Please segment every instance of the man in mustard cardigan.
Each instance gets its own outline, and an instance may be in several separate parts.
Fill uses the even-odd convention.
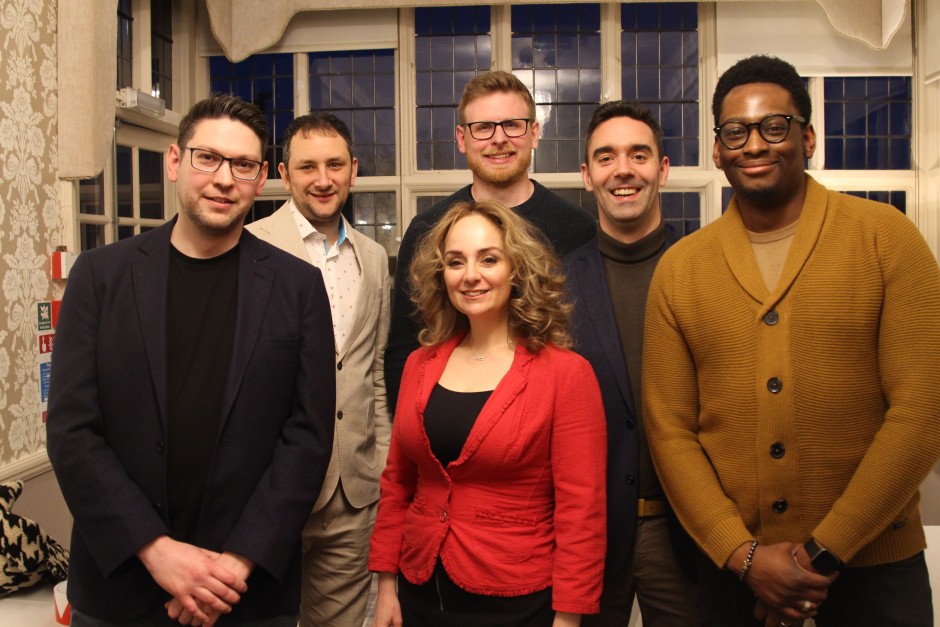
[[[827,190],[803,171],[815,148],[810,99],[794,67],[778,59],[759,55],[738,62],[719,79],[713,103],[716,126],[713,162],[725,172],[735,194],[723,217],[673,246],[658,264],[650,291],[645,331],[643,397],[649,442],[662,485],[683,524],[703,550],[699,565],[700,611],[704,626],[799,626],[813,616],[818,626],[932,626],[933,619],[917,488],[940,456],[940,389],[935,380],[940,368],[940,272],[931,251],[911,221],[892,207]]]

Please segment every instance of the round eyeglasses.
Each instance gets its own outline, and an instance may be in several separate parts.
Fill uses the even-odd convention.
[[[207,173],[214,173],[222,166],[223,162],[229,162],[232,176],[237,179],[250,181],[257,179],[264,163],[244,158],[235,158],[225,157],[212,151],[184,146],[182,150],[189,150],[191,155],[191,164],[194,169]]]
[[[773,114],[763,118],[759,122],[747,123],[736,121],[730,121],[713,128],[723,146],[731,150],[741,149],[747,142],[753,129],[757,128],[760,135],[767,143],[782,143],[788,136],[791,120],[795,120],[801,124],[805,124],[806,120],[800,116],[795,115]]]
[[[527,118],[520,118],[516,119],[508,119],[500,122],[486,121],[470,122],[462,125],[467,128],[474,139],[481,140],[486,140],[493,137],[497,127],[501,127],[506,137],[514,138],[525,135],[532,120]]]

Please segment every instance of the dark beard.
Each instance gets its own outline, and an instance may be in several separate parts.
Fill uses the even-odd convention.
[[[779,202],[781,194],[781,189],[775,186],[760,188],[755,189],[751,188],[746,188],[736,189],[735,192],[752,205],[761,206],[775,206]]]

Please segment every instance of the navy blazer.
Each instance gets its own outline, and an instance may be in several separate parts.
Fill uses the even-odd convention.
[[[154,537],[168,533],[166,432],[167,426],[166,313],[170,236],[175,220],[142,235],[81,254],[72,269],[62,305],[53,352],[47,435],[49,457],[74,520],[68,596],[77,610],[108,621],[122,621],[142,615],[164,595],[134,553]],[[299,534],[320,490],[332,447],[335,388],[333,336],[330,308],[319,270],[243,231],[240,241],[236,324],[221,417],[194,544],[216,551],[231,551],[248,557],[257,564],[236,612],[245,617],[295,612],[300,600]]]
[[[622,569],[631,555],[636,525],[639,482],[639,458],[635,403],[640,401],[633,398],[622,346],[607,283],[603,260],[595,237],[563,257],[568,292],[575,304],[570,326],[575,350],[591,364],[599,382],[606,416],[608,441],[607,518],[608,543],[605,571],[605,576],[612,576]],[[680,238],[668,223],[666,229],[666,248],[675,243]]]

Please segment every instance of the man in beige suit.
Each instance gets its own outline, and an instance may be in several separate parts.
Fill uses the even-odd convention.
[[[347,126],[333,115],[320,113],[296,118],[284,133],[284,161],[278,166],[281,177],[292,198],[272,215],[246,227],[256,236],[319,267],[323,275],[332,309],[336,352],[336,405],[333,453],[321,493],[303,531],[303,584],[300,626],[305,627],[351,627],[363,624],[372,576],[367,569],[368,548],[379,492],[379,481],[388,449],[391,426],[384,379],[383,358],[388,333],[390,286],[387,255],[380,245],[353,229],[341,212],[356,177],[358,164],[351,151],[351,137]]]

